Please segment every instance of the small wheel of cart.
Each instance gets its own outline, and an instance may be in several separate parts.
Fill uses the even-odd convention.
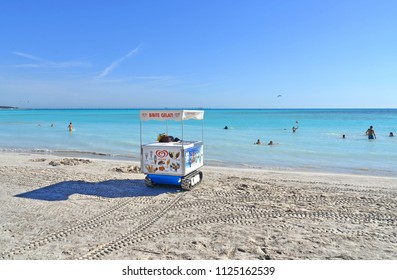
[[[189,191],[191,190],[197,185],[202,182],[203,178],[203,174],[201,171],[198,171],[194,172],[188,176],[184,177],[181,181],[181,185],[182,189]]]
[[[145,183],[147,187],[154,187],[155,185],[149,177],[150,176],[146,176],[145,179]]]

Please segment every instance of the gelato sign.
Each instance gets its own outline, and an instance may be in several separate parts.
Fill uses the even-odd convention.
[[[163,121],[170,120],[179,121],[191,119],[202,120],[204,116],[204,111],[186,110],[163,110],[165,111],[159,110],[144,110],[140,112],[140,119],[145,121],[152,120],[158,120]]]

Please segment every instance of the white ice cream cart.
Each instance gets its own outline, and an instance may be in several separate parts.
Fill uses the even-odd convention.
[[[198,110],[142,110],[140,113],[140,135],[141,157],[141,169],[143,173],[147,175],[145,181],[148,186],[167,184],[165,185],[177,185],[186,190],[189,190],[203,180],[203,173],[197,169],[202,167],[204,163],[203,150],[203,142],[204,126],[203,122],[204,116],[204,111]],[[176,121],[181,122],[181,127],[182,139],[176,141],[164,142],[157,141],[149,144],[142,144],[142,121],[162,121],[167,123],[169,121]],[[184,121],[192,119],[202,121],[201,131],[201,141],[187,141],[184,137]]]

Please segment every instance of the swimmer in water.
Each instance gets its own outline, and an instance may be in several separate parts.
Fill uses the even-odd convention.
[[[376,139],[376,135],[374,130],[372,125],[371,127],[370,125],[370,127],[366,132],[366,134],[370,140],[372,139]]]

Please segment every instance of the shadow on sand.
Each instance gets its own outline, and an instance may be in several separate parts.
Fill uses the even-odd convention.
[[[15,195],[15,197],[49,201],[58,201],[67,200],[70,195],[77,194],[92,196],[97,196],[105,198],[118,198],[131,197],[150,196],[154,196],[166,193],[175,193],[182,190],[177,186],[165,186],[147,187],[143,180],[110,180],[106,181],[93,183],[94,182],[76,181],[70,181],[62,182],[25,193]]]

